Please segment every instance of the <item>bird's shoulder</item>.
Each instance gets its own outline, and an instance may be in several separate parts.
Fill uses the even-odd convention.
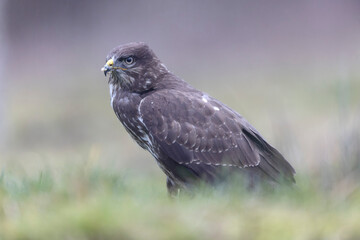
[[[181,121],[190,123],[194,125],[201,125],[206,122],[212,120],[213,125],[220,125],[225,123],[223,122],[229,118],[236,121],[242,119],[242,116],[241,116],[219,101],[200,91],[194,90],[187,91],[175,89],[164,89],[148,95],[142,99],[139,106],[139,110],[142,115],[150,120],[154,118],[164,118],[170,121]]]

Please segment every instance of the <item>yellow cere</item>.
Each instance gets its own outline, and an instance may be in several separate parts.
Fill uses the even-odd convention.
[[[114,62],[113,59],[109,59],[106,64],[106,65],[111,66],[112,66]]]

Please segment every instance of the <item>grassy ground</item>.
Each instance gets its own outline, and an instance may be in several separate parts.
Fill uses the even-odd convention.
[[[96,166],[81,168],[73,168],[62,169],[60,178],[56,179],[49,171],[43,171],[37,176],[29,178],[3,173],[0,180],[0,239],[360,239],[359,223],[360,215],[360,192],[357,188],[345,195],[335,195],[331,191],[325,192],[306,178],[298,177],[298,185],[293,189],[281,190],[271,193],[249,193],[239,190],[231,194],[205,193],[195,197],[182,197],[172,200],[167,197],[163,179],[150,176],[135,177],[135,174],[115,172],[109,169],[100,169]]]
[[[215,96],[241,113],[277,148],[285,155],[297,170],[297,186],[292,190],[281,190],[271,193],[250,193],[234,187],[234,193],[229,194],[206,192],[193,198],[168,199],[165,186],[165,178],[150,155],[142,151],[130,139],[115,118],[109,106],[107,85],[94,80],[85,86],[81,80],[40,89],[31,82],[14,85],[7,105],[8,145],[0,153],[0,239],[317,239],[360,239],[360,233],[360,108],[360,84],[355,75],[345,81],[337,79],[330,79],[326,81],[301,81],[301,76],[291,82],[271,75],[266,81],[259,80],[236,82],[220,87],[216,81],[198,82],[197,86]]]

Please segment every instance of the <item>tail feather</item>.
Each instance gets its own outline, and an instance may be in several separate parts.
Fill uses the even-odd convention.
[[[294,177],[295,171],[292,167],[284,158],[281,154],[277,152],[278,154],[274,155],[270,154],[267,157],[261,156],[261,160],[259,165],[258,167],[267,175],[273,180],[277,182],[281,182],[283,181],[293,183],[295,183],[295,179]]]
[[[295,170],[290,164],[281,154],[281,153],[274,148],[263,139],[258,133],[254,131],[250,132],[246,131],[245,133],[257,146],[259,150],[259,154],[261,159],[258,167],[268,176],[273,180],[277,182],[285,181],[286,182],[295,183],[295,177],[294,179]]]

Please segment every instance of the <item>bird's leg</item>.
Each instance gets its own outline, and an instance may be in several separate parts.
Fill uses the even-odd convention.
[[[168,177],[167,176],[166,186],[167,184],[168,193],[171,198],[175,198],[179,196],[180,192],[180,186],[173,181]]]

